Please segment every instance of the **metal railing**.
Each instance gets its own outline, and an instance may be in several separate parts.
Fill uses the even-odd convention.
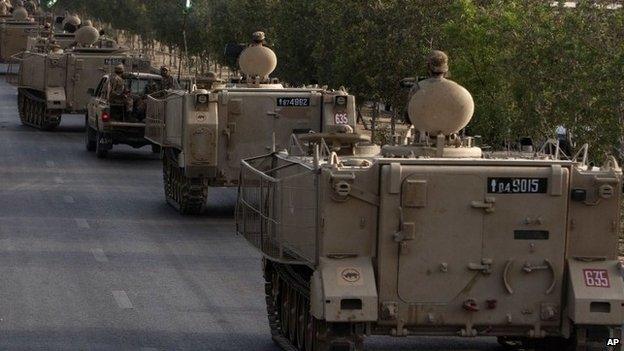
[[[316,264],[318,240],[317,174],[310,165],[289,161],[274,154],[243,160],[240,174],[238,198],[236,212],[236,222],[237,232],[266,256],[276,261],[303,264]]]
[[[10,60],[7,63],[7,68],[5,72],[4,71],[5,81],[8,83],[15,86],[18,85],[19,75],[19,69],[22,62],[27,52],[21,52],[11,56]]]

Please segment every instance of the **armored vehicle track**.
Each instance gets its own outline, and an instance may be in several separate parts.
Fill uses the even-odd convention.
[[[181,214],[199,214],[203,212],[207,200],[208,190],[208,186],[206,180],[200,177],[194,178],[187,177],[183,169],[178,166],[177,158],[173,150],[166,148],[163,157],[163,177],[164,189],[167,202],[177,209]]]
[[[362,331],[358,331],[355,324],[349,323],[329,323],[314,318],[310,312],[310,283],[311,272],[307,267],[287,265],[271,262],[265,260],[264,264],[265,294],[269,324],[273,340],[285,351],[357,351],[363,349]]]
[[[61,115],[57,113],[50,113],[47,108],[45,99],[34,94],[25,89],[18,89],[18,109],[21,122],[25,125],[27,125],[44,130],[51,130],[57,127],[61,121]]]

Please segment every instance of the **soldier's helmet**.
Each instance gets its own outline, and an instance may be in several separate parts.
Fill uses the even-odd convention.
[[[252,40],[253,42],[258,44],[263,43],[266,37],[264,32],[260,31],[257,31],[252,34]]]
[[[427,66],[430,72],[436,74],[443,74],[447,73],[449,69],[448,64],[448,56],[442,51],[438,50],[434,50],[427,56]]]
[[[123,74],[124,72],[124,66],[121,64],[115,66],[114,71],[117,74]]]
[[[83,27],[87,27],[85,26],[92,27],[93,27],[92,21],[90,20],[86,20],[80,25]]]

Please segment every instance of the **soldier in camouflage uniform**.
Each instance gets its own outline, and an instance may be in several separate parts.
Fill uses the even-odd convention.
[[[112,104],[124,106],[127,118],[125,119],[130,119],[133,108],[133,100],[131,96],[127,94],[123,77],[124,69],[123,65],[120,64],[116,66],[115,65],[114,74],[111,78],[110,87],[110,93],[109,102]]]

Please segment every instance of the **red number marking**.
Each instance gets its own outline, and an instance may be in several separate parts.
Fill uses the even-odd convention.
[[[607,270],[595,269],[584,269],[583,271],[584,279],[586,286],[591,287],[610,288],[610,282]]]

